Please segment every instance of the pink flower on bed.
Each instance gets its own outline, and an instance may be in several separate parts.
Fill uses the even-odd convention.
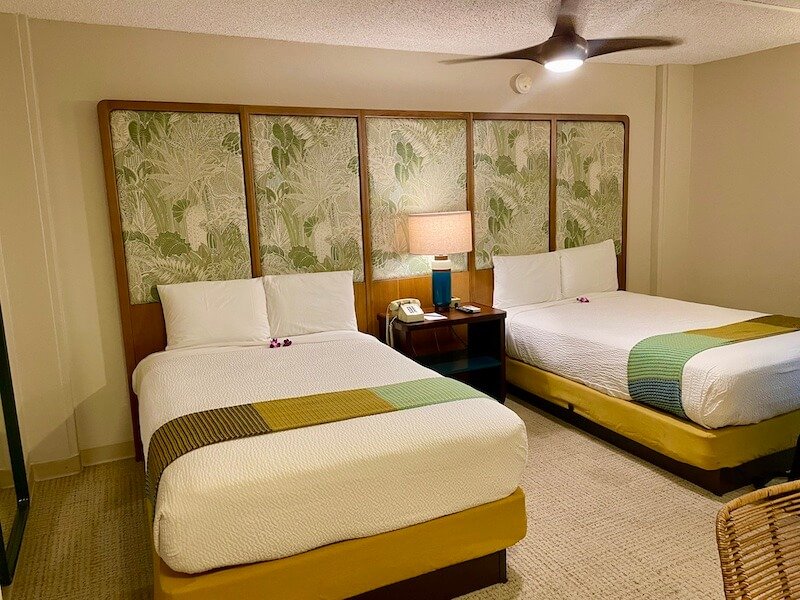
[[[277,338],[272,338],[269,345],[270,348],[276,348],[281,347],[281,342],[279,342]]]

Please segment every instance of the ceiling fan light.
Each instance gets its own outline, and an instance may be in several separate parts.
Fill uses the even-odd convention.
[[[584,61],[578,58],[566,58],[562,59],[558,59],[545,62],[544,67],[552,72],[563,73],[572,71],[580,67]]]

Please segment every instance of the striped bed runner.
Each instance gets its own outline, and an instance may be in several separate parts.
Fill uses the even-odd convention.
[[[195,449],[226,441],[361,417],[466,399],[487,397],[486,395],[459,381],[444,377],[434,377],[389,385],[288,398],[214,409],[188,414],[169,421],[157,429],[151,439],[147,453],[146,498],[154,509],[160,479],[166,467],[179,457]]]
[[[685,364],[694,356],[702,351],[734,343],[758,339],[800,330],[800,318],[777,315],[769,315],[719,327],[652,336],[637,343],[629,354],[627,367],[629,393],[632,399],[676,415],[684,419],[688,418],[683,409],[681,395],[682,377]]]

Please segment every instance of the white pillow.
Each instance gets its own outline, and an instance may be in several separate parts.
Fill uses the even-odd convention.
[[[259,278],[227,281],[210,281],[163,285],[157,286],[163,309],[167,335],[167,350],[191,347],[233,344],[251,344],[268,342],[270,338],[270,328],[268,320],[265,293]]]
[[[273,336],[284,337],[328,331],[357,331],[352,271],[264,276],[263,279]]]
[[[494,256],[494,291],[493,306],[500,309],[529,304],[558,300],[562,298],[559,255],[555,252],[530,255],[512,256]]]
[[[618,290],[617,267],[617,261],[614,243],[611,239],[600,243],[576,248],[572,248],[559,251],[561,259],[561,266],[562,288],[564,297],[578,296],[582,294],[612,291]]]

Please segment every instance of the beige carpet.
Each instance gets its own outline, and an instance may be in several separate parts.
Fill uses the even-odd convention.
[[[554,599],[722,599],[721,582],[714,538],[714,517],[721,503],[720,499],[536,411],[511,401],[507,404],[526,421],[531,449],[523,483],[527,499],[529,527],[527,538],[508,551],[509,583],[471,594],[469,600]],[[142,466],[130,460],[85,469],[80,475],[35,484],[33,506],[11,600],[149,599],[151,582],[150,558],[142,500]]]

